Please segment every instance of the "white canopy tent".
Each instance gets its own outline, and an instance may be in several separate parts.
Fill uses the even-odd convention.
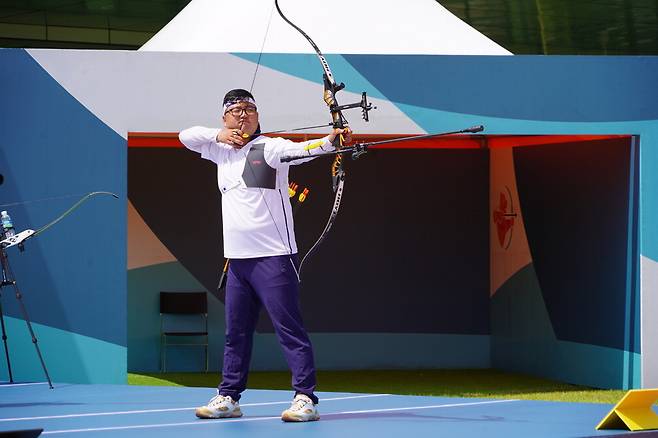
[[[462,21],[434,0],[334,0],[330,1],[304,0],[281,0],[279,4],[284,14],[310,35],[324,53],[356,54],[507,55],[511,53]],[[306,40],[280,17],[275,8],[274,0],[192,0],[178,15],[140,49],[144,51],[161,51],[247,53],[310,53],[312,49]]]

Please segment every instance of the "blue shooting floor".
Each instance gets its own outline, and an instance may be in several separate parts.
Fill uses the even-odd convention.
[[[399,435],[463,437],[581,437],[617,435],[632,432],[616,431],[596,431],[595,426],[613,406],[604,404],[564,403],[518,400],[407,396],[379,394],[319,393],[321,421],[303,424],[282,423],[278,415],[289,405],[292,393],[287,391],[247,390],[240,403],[245,416],[235,419],[197,420],[192,409],[214,396],[215,390],[207,388],[159,387],[116,385],[90,385],[56,384],[53,391],[45,384],[28,384],[0,384],[0,431],[43,428],[42,436],[75,437],[216,437],[220,436],[243,437],[334,437],[343,436],[376,437]],[[649,436],[656,432],[636,432],[632,435]]]

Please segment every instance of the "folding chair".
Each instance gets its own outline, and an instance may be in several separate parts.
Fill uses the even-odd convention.
[[[160,320],[161,354],[161,371],[166,372],[166,354],[168,346],[197,346],[204,347],[205,357],[205,372],[208,372],[208,323],[207,296],[206,292],[160,292]],[[192,321],[184,316],[199,315],[199,323],[192,327]],[[182,342],[183,338],[192,340],[201,338],[201,342]],[[181,316],[185,321],[178,320],[174,321],[176,315]],[[174,322],[183,328],[172,328]]]

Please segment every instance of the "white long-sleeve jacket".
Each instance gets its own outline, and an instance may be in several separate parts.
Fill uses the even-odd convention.
[[[313,140],[299,143],[280,138],[261,136],[256,137],[240,149],[215,141],[220,129],[196,126],[180,132],[179,139],[189,149],[201,154],[201,157],[212,161],[217,164],[217,174],[218,186],[222,196],[222,211],[224,254],[225,258],[238,259],[293,254],[297,252],[292,211],[288,193],[288,172],[290,164],[296,164],[310,160],[316,154],[334,149],[326,136],[321,146],[304,152],[304,147],[320,140]],[[283,163],[279,162],[282,156],[308,154],[308,159]]]

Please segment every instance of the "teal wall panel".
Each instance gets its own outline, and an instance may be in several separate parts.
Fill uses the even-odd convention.
[[[47,368],[55,386],[59,383],[86,383],[125,384],[127,379],[126,366],[127,350],[125,346],[117,345],[101,340],[43,325],[33,323],[33,328]],[[32,340],[24,320],[11,317],[5,317],[10,357],[14,381],[19,382],[31,381],[45,382],[46,378],[33,345]],[[0,359],[0,381],[8,381],[7,366],[3,350]]]
[[[160,291],[204,291],[203,286],[177,262],[172,262],[128,270],[128,369],[132,372],[157,372],[160,368],[160,329],[159,296]],[[209,363],[211,369],[218,369],[223,350],[224,336],[224,305],[212,296],[208,294],[209,330]],[[169,347],[167,357],[167,371],[198,371],[204,368],[204,358],[202,347]],[[172,324],[185,323],[174,318],[167,321]]]
[[[349,333],[311,333],[318,369],[419,368],[489,368],[489,335],[408,334]],[[179,291],[200,291],[205,289],[177,262],[173,262],[130,270],[128,274],[128,369],[132,372],[158,372],[160,364],[160,350],[158,302],[160,290]],[[268,333],[255,333],[251,369],[256,370],[286,370],[287,366],[275,335]],[[208,294],[210,334],[210,369],[215,372],[221,369],[224,338],[224,305],[212,296]],[[203,353],[196,347],[169,347],[168,352],[167,367],[168,371],[199,371],[203,365]]]
[[[523,268],[503,285],[492,298],[491,306],[492,322],[491,351],[491,362],[493,367],[510,371],[526,373],[575,384],[603,388],[617,388],[628,389],[640,386],[640,372],[641,354],[621,349],[559,340],[555,335],[546,307],[533,265],[531,264]]]

